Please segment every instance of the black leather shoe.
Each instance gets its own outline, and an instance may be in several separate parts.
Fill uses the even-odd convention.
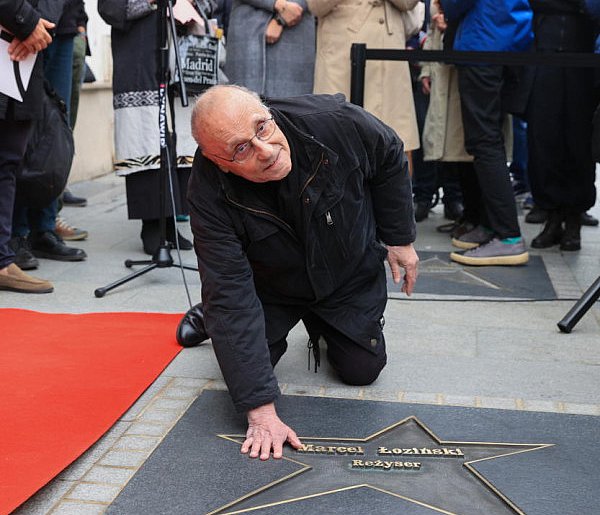
[[[76,207],[85,207],[87,204],[87,199],[82,197],[78,197],[73,194],[66,188],[64,192],[63,191],[62,201],[64,205]]]
[[[201,304],[197,304],[188,310],[181,320],[177,328],[176,335],[177,342],[183,347],[193,347],[201,344],[209,338],[205,330],[204,321],[204,317]]]
[[[30,237],[32,251],[35,256],[48,259],[63,261],[81,261],[86,259],[87,255],[83,250],[66,246],[60,237],[55,233],[50,230],[45,232],[36,234],[35,237]]]
[[[9,246],[15,254],[14,263],[22,270],[33,270],[38,268],[39,262],[32,253],[28,240],[24,237],[14,237],[9,242]]]
[[[451,201],[444,204],[444,217],[449,220],[458,220],[462,217],[464,208],[460,201]]]
[[[581,214],[581,225],[586,226],[598,226],[599,224],[599,220],[595,217],[591,215],[585,212]]]
[[[539,224],[544,223],[547,219],[548,215],[547,211],[538,207],[534,205],[533,207],[525,217],[525,223]]]
[[[429,211],[431,207],[431,203],[427,201],[417,201],[414,205],[415,222],[419,222],[427,218]]]
[[[556,210],[549,211],[548,218],[541,233],[531,241],[531,247],[541,249],[550,247],[561,242],[564,234],[563,226],[562,226],[564,218],[560,212]]]

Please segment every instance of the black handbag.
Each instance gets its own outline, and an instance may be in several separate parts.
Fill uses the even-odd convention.
[[[42,208],[47,206],[62,193],[66,185],[74,155],[74,145],[73,134],[66,116],[66,106],[64,102],[55,92],[49,83],[45,81],[42,118],[34,123],[22,164],[17,171],[17,179],[16,198],[21,205],[36,208]]]

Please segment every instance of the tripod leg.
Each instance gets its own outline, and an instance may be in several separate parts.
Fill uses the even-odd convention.
[[[103,297],[107,292],[148,272],[158,267],[157,263],[153,263],[140,270],[133,273],[110,284],[104,287],[97,288],[94,292],[95,296],[99,298]]]
[[[596,280],[586,291],[565,316],[557,325],[562,333],[570,333],[573,328],[577,323],[590,308],[600,297],[600,276]]]

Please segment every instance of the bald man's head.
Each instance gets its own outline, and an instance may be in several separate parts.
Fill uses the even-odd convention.
[[[219,85],[209,89],[198,98],[192,112],[192,134],[204,156],[215,163],[222,172],[235,174],[253,182],[265,182],[279,180],[287,176],[292,168],[290,147],[285,135],[278,126],[268,108],[261,101],[258,95],[245,88],[232,85]]]
[[[215,129],[219,131],[219,126],[226,120],[235,120],[249,106],[263,106],[265,110],[269,109],[262,103],[258,94],[244,87],[235,85],[217,85],[208,89],[199,96],[193,108],[191,120],[192,135],[199,147],[203,149],[202,138],[204,134],[212,134]]]

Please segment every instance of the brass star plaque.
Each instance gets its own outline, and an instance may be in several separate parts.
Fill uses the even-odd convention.
[[[478,463],[542,449],[554,445],[547,444],[446,441],[439,438],[424,424],[412,415],[365,438],[330,437],[326,438],[301,437],[303,447],[298,450],[287,449],[284,459],[297,465],[297,471],[252,491],[233,501],[210,512],[210,515],[258,512],[262,509],[277,507],[339,493],[364,489],[379,492],[404,503],[408,502],[436,513],[452,515],[492,515],[525,514],[522,510],[477,470]],[[233,444],[243,444],[244,435],[217,435]],[[239,459],[248,459],[245,455]]]

